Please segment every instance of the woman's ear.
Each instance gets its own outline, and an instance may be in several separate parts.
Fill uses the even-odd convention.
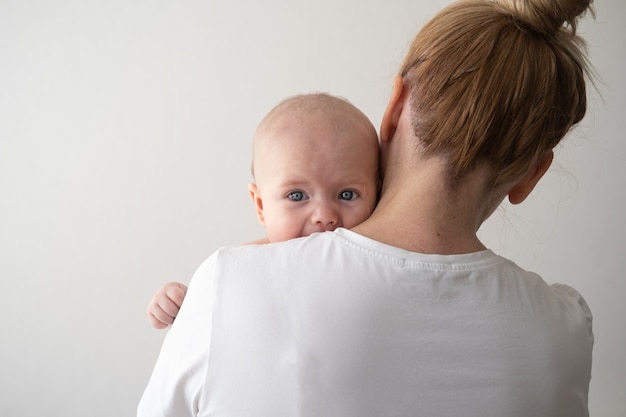
[[[405,91],[404,80],[400,75],[396,75],[393,80],[393,89],[387,106],[382,119],[380,131],[380,138],[381,142],[386,142],[392,138],[398,125],[403,106]]]
[[[259,222],[263,226],[265,226],[263,211],[263,203],[261,195],[259,191],[256,183],[249,183],[248,188],[249,192],[254,204]]]
[[[536,165],[509,191],[508,195],[509,201],[513,204],[518,204],[524,201],[532,191],[551,165],[554,155],[551,149]]]

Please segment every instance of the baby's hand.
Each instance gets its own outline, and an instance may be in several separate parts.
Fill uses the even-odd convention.
[[[147,309],[148,320],[153,327],[157,329],[163,329],[172,324],[178,313],[186,294],[187,288],[185,285],[174,282],[170,282],[161,287],[153,297]]]

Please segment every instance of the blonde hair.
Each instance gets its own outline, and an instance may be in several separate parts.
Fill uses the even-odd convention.
[[[424,154],[445,153],[449,158],[452,179],[459,178],[480,163],[487,162],[494,171],[493,186],[521,177],[550,150],[555,147],[570,129],[583,118],[586,110],[585,78],[588,72],[584,41],[576,34],[576,20],[591,7],[592,0],[465,0],[452,4],[437,15],[416,35],[399,73],[410,86],[412,127]]]

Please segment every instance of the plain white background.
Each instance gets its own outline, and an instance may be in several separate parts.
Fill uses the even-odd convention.
[[[143,312],[154,291],[169,279],[187,282],[197,266],[218,246],[242,243],[263,236],[245,187],[250,180],[251,135],[263,115],[282,98],[301,92],[326,91],[349,98],[378,125],[390,91],[391,82],[409,42],[420,26],[449,1],[415,0],[317,0],[313,2],[278,0],[236,2],[179,0],[73,1],[0,0],[0,347],[0,415],[10,417],[33,416],[132,416],[166,333],[150,329]],[[556,163],[530,199],[520,206],[503,205],[480,231],[484,241],[496,251],[541,274],[549,282],[565,282],[583,293],[594,313],[595,350],[589,409],[593,417],[626,416],[626,280],[622,265],[626,246],[626,143],[626,84],[623,76],[626,63],[626,2],[597,0],[597,20],[586,19],[579,29],[589,41],[591,60],[599,74],[598,90],[590,88],[588,117],[557,150]]]

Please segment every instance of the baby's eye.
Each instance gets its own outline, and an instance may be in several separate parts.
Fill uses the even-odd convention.
[[[356,191],[348,190],[343,190],[339,195],[339,199],[344,200],[350,201],[355,199],[359,196],[357,192]]]
[[[301,201],[306,199],[306,195],[304,192],[300,191],[293,191],[289,193],[288,194],[287,196],[290,200],[295,201]]]

